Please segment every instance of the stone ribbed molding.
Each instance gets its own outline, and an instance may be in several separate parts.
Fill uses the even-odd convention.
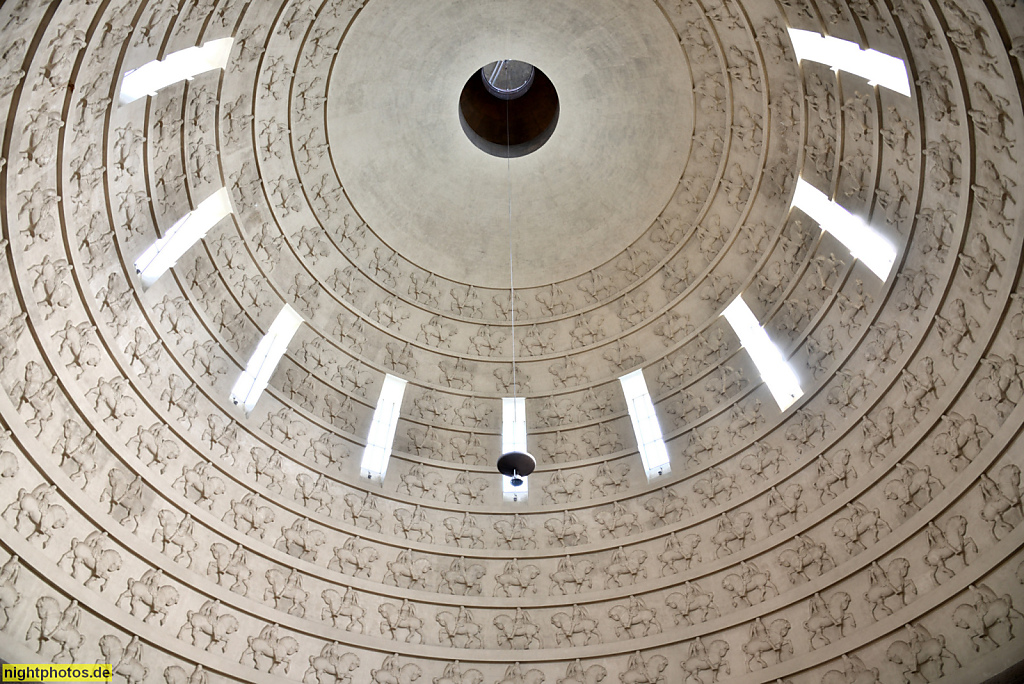
[[[1024,385],[1020,154],[1024,17],[1015,5],[953,2],[610,2],[513,4],[356,2],[129,2],[7,3],[0,7],[4,266],[0,272],[0,655],[5,661],[112,662],[119,681],[496,684],[790,682],[794,684],[979,682],[1019,660],[1024,601],[1021,465]],[[557,132],[543,149],[506,167],[462,139],[455,110],[459,87],[502,43],[549,74],[563,102]],[[883,282],[790,202],[799,177],[825,192],[897,245],[897,265]],[[794,55],[786,28],[820,31],[905,60],[914,92],[907,97]],[[740,294],[795,369],[805,394],[782,413],[720,312]],[[132,265],[144,249],[219,187],[228,188],[234,212],[145,290]],[[227,65],[121,106],[120,76],[152,59],[227,36],[235,39]],[[285,302],[305,318],[258,406],[246,416],[228,400],[233,383]],[[503,502],[494,463],[500,448],[501,397],[526,396],[531,451],[539,457],[527,501]],[[671,473],[647,481],[617,378],[643,367],[672,459]],[[384,374],[408,380],[391,463],[382,484],[360,478],[359,460]],[[512,173],[515,324],[506,279],[508,192],[490,181]]]

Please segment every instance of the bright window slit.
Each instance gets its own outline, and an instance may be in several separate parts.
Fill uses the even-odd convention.
[[[525,398],[519,397],[503,397],[502,402],[502,453],[517,452],[527,452],[527,432]],[[503,485],[503,497],[507,499],[516,499],[528,495],[528,477],[522,476],[523,484],[517,487],[512,485],[510,477],[502,475]]]
[[[124,74],[120,91],[120,104],[127,104],[147,96],[155,94],[160,89],[180,81],[189,80],[199,74],[216,69],[222,69],[227,65],[234,39],[229,37],[216,40],[208,41],[201,47],[191,47],[169,54],[162,60],[154,60]]]
[[[778,348],[771,340],[743,299],[740,295],[725,309],[722,315],[726,318],[757,368],[762,378],[779,407],[783,411],[793,404],[803,393],[796,376]]]
[[[146,249],[134,264],[143,286],[147,288],[157,281],[164,273],[175,265],[177,261],[190,247],[203,238],[213,226],[232,212],[229,196],[226,188],[221,188],[178,221],[168,230],[165,236]]]
[[[854,257],[860,260],[877,276],[884,281],[888,278],[896,259],[897,253],[895,246],[883,236],[861,219],[853,215],[840,205],[828,199],[826,195],[801,178],[797,183],[792,206],[797,207],[817,222],[822,229],[832,234],[846,246]]]
[[[789,33],[798,61],[808,60],[828,65],[834,70],[846,71],[867,79],[870,85],[879,85],[907,96],[911,94],[909,80],[905,63],[902,59],[872,49],[862,50],[856,43],[828,36],[824,36],[816,32],[790,28]]]
[[[649,479],[670,472],[670,460],[651,397],[641,368],[619,378],[624,394],[644,469]]]
[[[250,359],[245,370],[236,382],[231,393],[231,399],[235,405],[242,405],[247,413],[251,412],[263,392],[294,334],[303,322],[301,316],[286,304],[275,319],[266,335],[262,338]]]
[[[392,450],[402,400],[407,382],[400,378],[387,374],[384,380],[372,420],[366,446],[363,453],[361,464],[361,475],[370,479],[383,480]]]

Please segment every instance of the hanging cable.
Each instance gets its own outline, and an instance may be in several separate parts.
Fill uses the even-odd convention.
[[[508,213],[509,256],[510,270],[510,312],[511,334],[512,391],[513,399],[517,397],[517,371],[516,366],[515,305],[514,264],[513,239],[513,218],[511,172],[511,145],[510,122],[510,100],[505,100],[506,116],[506,156],[507,178]],[[509,53],[510,49],[510,22],[506,20],[506,46],[505,51],[506,59],[510,59]]]
[[[515,355],[516,348],[515,325],[514,239],[511,170],[510,99],[506,99],[506,163],[508,210],[510,300],[509,314],[511,327],[512,352],[511,356],[512,366],[511,380],[512,384],[512,400],[503,399],[503,423],[509,407],[512,409],[512,433],[521,435],[521,446],[516,445],[501,455],[497,464],[498,471],[508,478],[514,488],[522,487],[525,483],[525,477],[532,473],[536,465],[536,459],[526,451],[525,434],[525,409],[518,400],[518,385]],[[519,501],[519,491],[513,491],[511,495],[512,501]],[[505,54],[509,54],[509,35],[507,31]],[[516,424],[522,419],[521,433]],[[507,432],[507,427],[503,425],[503,433]]]

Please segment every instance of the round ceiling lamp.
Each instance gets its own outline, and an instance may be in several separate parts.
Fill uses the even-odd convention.
[[[524,482],[522,478],[531,474],[534,470],[536,466],[536,459],[530,454],[526,452],[515,451],[511,451],[504,454],[498,459],[497,466],[499,472],[503,475],[511,478],[511,484],[515,487],[520,487]]]

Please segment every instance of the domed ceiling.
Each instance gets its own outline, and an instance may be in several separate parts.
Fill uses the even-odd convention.
[[[745,1],[559,0],[313,1],[147,0],[11,1],[0,7],[4,267],[0,269],[0,658],[8,662],[111,663],[117,682],[243,682],[497,684],[788,682],[793,684],[981,682],[1023,658],[1024,510],[1020,478],[1024,343],[1020,204],[1024,14],[1016,2]],[[506,57],[537,65],[559,92],[559,121],[548,143],[511,161],[482,153],[461,130],[460,89],[482,66]],[[145,287],[133,264],[148,247],[223,187],[231,210],[166,273]],[[781,411],[752,358],[722,313],[742,298],[796,375],[801,396]],[[506,501],[494,464],[501,450],[502,398],[525,397],[529,448],[539,461],[526,497]],[[121,79],[140,65],[231,37],[227,62],[127,103]],[[230,400],[233,386],[285,304],[304,319],[263,394],[248,415]],[[664,436],[671,467],[646,474],[618,378],[642,369]],[[360,460],[386,376],[407,380],[391,461],[382,480],[361,476]],[[895,264],[879,273],[865,265],[882,250],[847,246],[843,232],[799,200],[798,188],[814,188],[895,250]],[[790,28],[858,44],[852,66],[797,59]],[[908,96],[854,73],[872,50],[902,60],[911,86]]]

